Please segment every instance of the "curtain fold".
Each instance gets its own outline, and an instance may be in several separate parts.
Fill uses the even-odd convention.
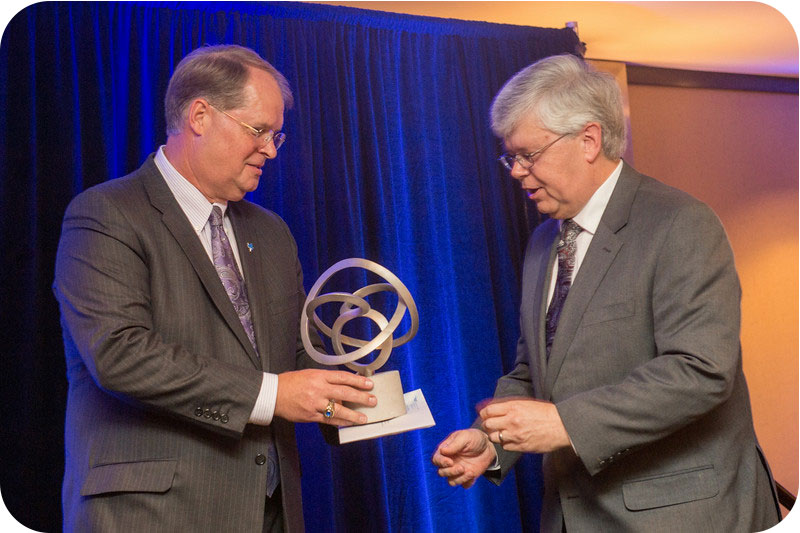
[[[58,310],[50,290],[61,219],[69,199],[86,188],[132,171],[164,141],[163,95],[173,66],[187,53],[201,44],[236,43],[255,49],[289,78],[296,106],[285,114],[286,144],[277,159],[268,163],[259,189],[247,197],[284,217],[297,240],[307,288],[335,261],[362,256],[388,267],[408,286],[420,310],[420,330],[415,340],[394,351],[384,370],[399,369],[406,392],[421,387],[436,420],[436,427],[381,439],[333,447],[324,444],[315,425],[299,425],[305,517],[308,531],[448,531],[457,519],[469,531],[537,530],[540,482],[536,458],[527,457],[500,488],[482,480],[468,491],[449,487],[429,461],[436,446],[449,432],[472,424],[475,403],[492,395],[496,379],[513,365],[518,328],[520,273],[526,237],[538,218],[496,160],[502,149],[488,128],[488,109],[493,95],[514,72],[543,56],[574,52],[579,41],[571,30],[537,28],[399,15],[348,8],[284,2],[154,2],[88,3],[55,2],[30,5],[9,22],[0,47],[0,168],[2,276],[2,402],[15,412],[13,423],[3,424],[0,478],[5,504],[26,526],[51,531],[60,528],[60,486],[63,469],[63,421],[66,387]]]

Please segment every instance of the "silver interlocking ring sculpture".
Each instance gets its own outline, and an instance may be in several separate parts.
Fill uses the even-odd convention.
[[[301,318],[301,336],[306,352],[316,361],[325,365],[343,365],[365,376],[369,376],[386,363],[393,348],[405,344],[415,336],[419,325],[419,319],[416,305],[408,289],[391,271],[376,263],[365,259],[353,258],[339,261],[324,272],[309,291]],[[320,295],[320,291],[327,281],[335,274],[347,268],[361,268],[371,271],[388,282],[368,285],[352,293],[336,292]],[[380,329],[380,333],[369,341],[348,336],[342,334],[343,326],[351,320],[360,317],[370,318]],[[391,292],[397,295],[397,306],[390,320],[381,313],[371,308],[365,297],[383,291]],[[321,352],[311,343],[309,329],[311,320],[319,331],[330,338],[336,356]],[[331,327],[325,324],[316,313],[317,307],[330,302],[342,302],[339,315]],[[411,325],[406,333],[397,339],[393,336],[405,313],[407,309],[411,320]],[[361,364],[354,362],[380,348],[378,356],[369,364]],[[358,348],[346,353],[345,346]]]

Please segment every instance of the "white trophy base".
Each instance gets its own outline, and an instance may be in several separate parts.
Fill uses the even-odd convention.
[[[339,428],[338,432],[340,444],[378,438],[390,435],[394,435],[418,429],[434,426],[435,422],[423,394],[420,388],[404,394],[407,413],[392,419],[372,424],[356,425]]]
[[[374,374],[368,378],[373,381],[374,386],[370,392],[377,398],[377,403],[373,408],[348,402],[342,403],[345,407],[362,413],[367,416],[367,423],[373,423],[388,420],[406,414],[406,406],[399,371],[394,370]]]

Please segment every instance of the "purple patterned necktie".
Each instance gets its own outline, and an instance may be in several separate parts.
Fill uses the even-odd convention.
[[[224,288],[258,357],[258,350],[256,344],[249,303],[245,286],[234,257],[231,245],[223,226],[222,212],[220,206],[214,206],[210,215],[212,260]],[[276,448],[272,437],[268,443],[267,456],[270,464],[267,474],[267,494],[271,497],[277,486],[280,479]],[[260,465],[259,460],[257,455],[256,462]]]
[[[214,206],[210,215],[212,260],[224,288],[257,355],[258,351],[256,344],[249,303],[245,286],[235,260],[230,242],[223,227],[222,212],[220,206]]]
[[[566,219],[562,225],[557,247],[558,261],[558,271],[554,293],[546,317],[546,357],[548,361],[560,314],[570,288],[572,275],[575,264],[576,238],[583,229],[571,219]]]

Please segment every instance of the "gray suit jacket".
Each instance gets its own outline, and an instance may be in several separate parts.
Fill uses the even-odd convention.
[[[555,403],[574,447],[543,456],[544,491],[542,532],[561,532],[562,516],[568,531],[754,531],[768,528],[778,520],[777,502],[769,472],[756,440],[740,353],[740,287],[729,242],[718,219],[707,206],[679,191],[640,174],[626,164],[566,300],[548,362],[545,358],[544,330],[547,292],[558,229],[557,221],[549,220],[536,229],[529,242],[524,266],[521,311],[521,336],[514,370],[499,380],[495,396],[527,395]],[[501,480],[519,454],[500,452]]]
[[[229,212],[239,248],[261,360],[256,355],[202,245],[150,157],[141,168],[129,175],[89,189],[73,199],[66,212],[57,257],[54,291],[61,308],[69,387],[65,435],[66,460],[63,493],[64,526],[66,531],[261,531],[269,463],[261,464],[270,434],[274,436],[279,457],[285,526],[290,532],[303,530],[299,461],[293,424],[276,417],[270,427],[246,425],[262,383],[261,370],[279,373],[310,364],[299,340],[299,317],[304,297],[296,245],[285,223],[278,216],[246,201],[229,204]]]

